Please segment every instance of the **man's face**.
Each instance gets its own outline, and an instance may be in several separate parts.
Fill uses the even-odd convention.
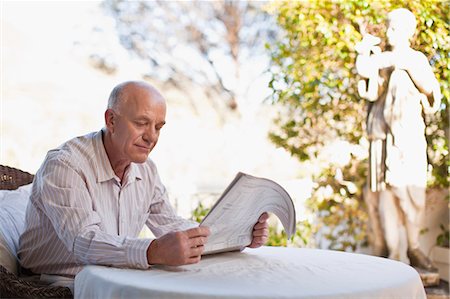
[[[165,103],[161,96],[142,88],[138,88],[131,91],[127,92],[125,101],[121,102],[116,110],[111,112],[113,114],[111,124],[107,126],[111,132],[114,154],[123,161],[138,163],[144,163],[147,159],[149,154],[156,144],[158,140],[161,129],[165,123],[166,107]]]

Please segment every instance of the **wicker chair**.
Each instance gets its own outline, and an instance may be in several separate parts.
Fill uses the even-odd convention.
[[[15,275],[16,274],[11,273],[0,264],[0,298],[74,298],[69,288],[63,287],[46,286],[34,281],[28,281]],[[0,190],[13,190],[23,185],[30,184],[33,180],[33,175],[15,168],[13,168],[6,166],[0,165]]]

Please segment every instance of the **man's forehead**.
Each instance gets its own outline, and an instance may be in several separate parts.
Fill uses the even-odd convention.
[[[130,97],[129,100],[125,101],[120,109],[122,114],[126,115],[129,119],[139,119],[154,120],[158,122],[164,122],[165,118],[166,110],[165,103],[161,101],[156,100],[156,101],[149,97]]]
[[[154,89],[150,88],[147,86],[127,86],[123,91],[121,104],[124,108],[130,106],[141,106],[146,107],[144,106],[165,105],[165,101],[159,92]]]

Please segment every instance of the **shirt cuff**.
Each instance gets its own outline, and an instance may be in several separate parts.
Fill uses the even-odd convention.
[[[153,239],[146,239],[130,238],[126,240],[126,256],[129,265],[135,268],[142,269],[147,269],[151,266],[148,263],[147,254],[147,250],[150,244]]]

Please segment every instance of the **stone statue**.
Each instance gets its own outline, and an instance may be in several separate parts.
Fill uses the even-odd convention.
[[[416,31],[416,18],[409,10],[401,8],[392,11],[388,14],[387,33],[388,50],[382,52],[379,46],[380,39],[365,32],[365,26],[361,25],[362,41],[355,46],[358,53],[356,67],[358,74],[365,78],[358,83],[358,91],[361,97],[369,101],[369,110],[367,120],[367,133],[370,144],[369,155],[369,170],[368,183],[364,195],[368,207],[371,232],[370,240],[375,254],[407,262],[414,266],[430,271],[437,270],[427,257],[419,248],[419,235],[425,210],[425,201],[427,166],[425,124],[422,113],[435,113],[439,108],[442,96],[438,82],[425,55],[411,48],[410,41]],[[402,249],[402,239],[406,244]]]

